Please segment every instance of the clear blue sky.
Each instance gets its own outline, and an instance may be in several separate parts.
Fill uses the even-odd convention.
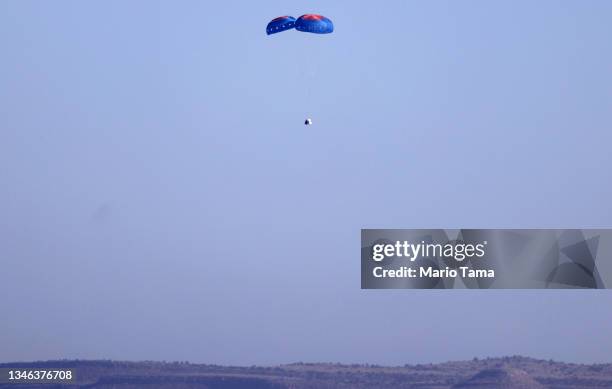
[[[158,359],[227,364],[267,364],[300,361],[326,361],[400,364],[513,354],[582,362],[610,360],[612,316],[611,292],[421,291],[360,291],[359,228],[490,227],[605,227],[611,225],[612,31],[610,1],[275,1],[43,1],[7,0],[0,3],[0,361],[64,358]],[[335,21],[336,33],[324,37],[289,31],[269,38],[264,32],[268,20],[282,14],[322,13]],[[313,117],[314,126],[303,126],[305,116]]]

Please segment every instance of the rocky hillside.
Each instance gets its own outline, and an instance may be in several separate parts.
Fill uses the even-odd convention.
[[[482,370],[472,377],[460,383],[453,386],[453,389],[540,389],[546,388],[523,370],[508,368],[494,368]]]

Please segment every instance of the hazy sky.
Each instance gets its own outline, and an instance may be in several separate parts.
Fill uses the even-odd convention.
[[[607,0],[471,1],[142,1],[48,1],[4,0],[0,6],[0,361],[64,358],[184,360],[224,364],[266,364],[302,361],[327,361],[401,364],[514,354],[579,362],[612,361],[612,291],[360,291],[360,228],[608,227],[611,223],[612,61],[612,2]],[[268,38],[264,27],[275,16],[320,12],[335,21],[336,33],[324,36],[289,31]],[[302,125],[308,115],[315,125]]]

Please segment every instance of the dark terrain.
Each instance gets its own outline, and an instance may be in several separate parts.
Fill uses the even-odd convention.
[[[373,365],[347,365],[328,363],[298,363],[273,367],[233,367],[192,364],[184,362],[165,363],[157,362],[74,361],[70,360],[23,363],[10,363],[0,364],[0,368],[28,369],[41,368],[71,368],[77,371],[77,384],[67,385],[54,385],[0,384],[0,388],[72,388],[123,389],[141,388],[158,389],[174,388],[181,389],[223,389],[252,388],[256,389],[373,388],[468,389],[472,388],[559,389],[612,388],[612,364],[587,365],[538,360],[524,357],[506,357],[446,363],[389,367]]]

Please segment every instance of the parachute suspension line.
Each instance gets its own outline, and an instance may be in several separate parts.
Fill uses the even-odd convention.
[[[315,114],[312,110],[315,103],[319,98],[322,91],[322,86],[320,82],[320,74],[322,70],[324,73],[324,59],[319,53],[317,46],[314,41],[308,48],[309,59],[306,63],[306,92],[306,102],[309,116]]]
[[[309,117],[313,114],[312,109],[313,101],[317,98],[313,96],[313,88],[317,88],[316,82],[317,78],[318,70],[318,65],[316,53],[312,53],[311,57],[316,59],[308,61],[307,69],[306,73],[307,93],[307,97],[308,113],[307,117]],[[308,51],[314,51],[313,49]]]

